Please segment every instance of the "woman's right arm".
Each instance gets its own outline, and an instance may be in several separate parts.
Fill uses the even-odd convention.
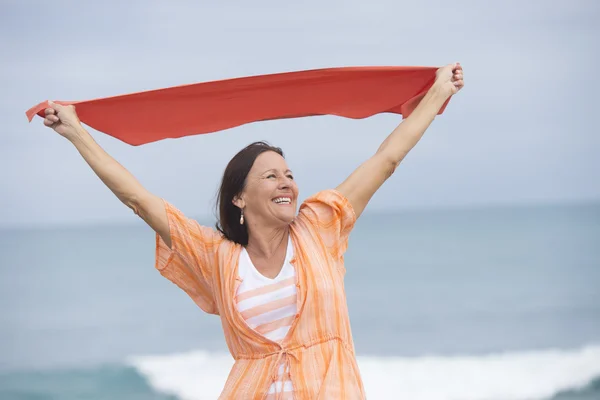
[[[163,240],[171,248],[171,240],[168,220],[164,203],[162,199],[146,190],[133,175],[102,149],[82,126],[76,114],[74,106],[66,106],[50,103],[50,107],[45,110],[44,124],[52,128],[58,133],[69,140],[76,148],[88,164],[107,187],[118,197],[121,202],[130,208],[148,224]]]

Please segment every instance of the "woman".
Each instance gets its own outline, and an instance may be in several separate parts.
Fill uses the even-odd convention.
[[[52,104],[45,111],[44,123],[72,142],[86,161],[105,184],[156,232],[156,267],[161,274],[179,286],[206,312],[220,315],[227,343],[235,362],[220,398],[229,399],[364,399],[365,395],[355,357],[343,284],[345,270],[343,257],[350,232],[372,196],[420,139],[445,102],[463,87],[463,72],[460,64],[452,64],[437,70],[435,82],[413,113],[392,132],[373,156],[359,167],[336,189],[322,191],[307,199],[296,214],[298,189],[280,149],[261,142],[252,144],[239,152],[226,167],[218,197],[219,217],[216,230],[202,226],[185,216],[171,204],[150,193],[126,170],[99,147],[81,125],[73,107]]]

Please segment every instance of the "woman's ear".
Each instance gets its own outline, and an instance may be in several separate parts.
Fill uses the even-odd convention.
[[[242,209],[245,207],[245,203],[241,197],[242,196],[235,196],[232,201],[233,204],[239,208]]]

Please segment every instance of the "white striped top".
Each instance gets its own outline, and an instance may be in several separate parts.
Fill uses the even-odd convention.
[[[238,289],[236,296],[237,307],[242,316],[249,326],[259,333],[276,342],[281,342],[285,337],[291,326],[297,312],[296,296],[297,298],[295,270],[290,261],[293,256],[293,250],[292,241],[288,239],[287,251],[283,266],[278,276],[272,279],[264,276],[256,270],[245,248],[242,251],[239,262],[238,273],[242,281]],[[289,376],[283,377],[284,364],[282,363],[279,369],[279,379],[270,386],[268,399],[274,397],[274,393],[284,391],[284,398],[291,397],[293,389]]]

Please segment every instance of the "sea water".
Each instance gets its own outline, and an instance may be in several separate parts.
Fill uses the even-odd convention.
[[[578,204],[370,213],[364,213],[353,231],[346,257],[346,288],[357,358],[369,399],[453,400],[600,399],[600,204]],[[217,399],[233,361],[226,348],[218,317],[204,314],[184,293],[154,270],[154,234],[141,221],[127,225],[0,230],[0,400],[84,399],[96,400],[113,399]]]

